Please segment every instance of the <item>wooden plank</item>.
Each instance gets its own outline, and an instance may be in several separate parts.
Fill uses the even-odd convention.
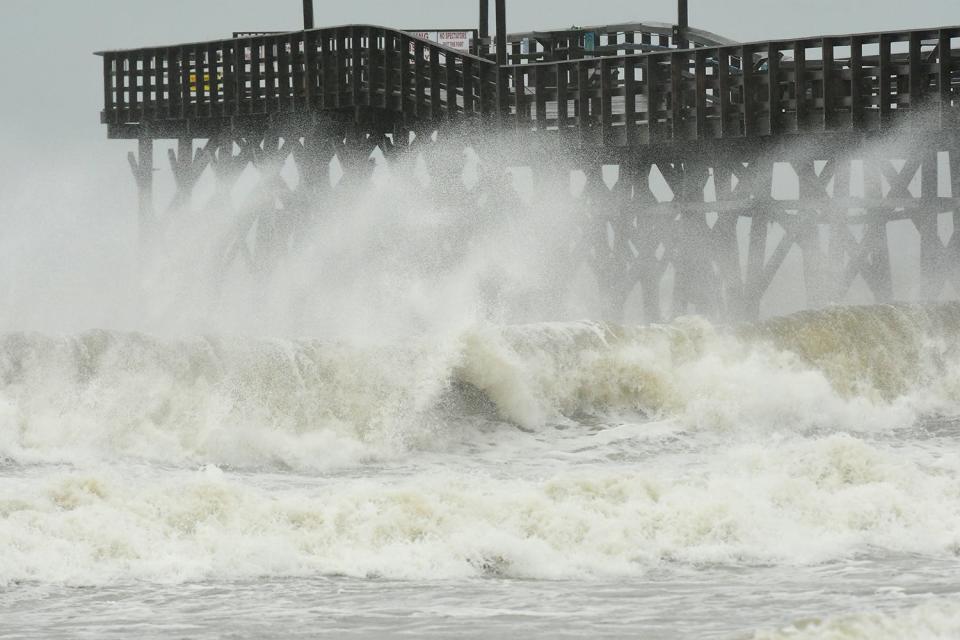
[[[157,49],[152,52],[153,68],[153,95],[152,114],[156,117],[162,117],[161,109],[165,110],[166,104],[166,91],[164,75],[165,58],[163,49]]]
[[[178,104],[179,86],[178,77],[176,71],[176,51],[174,47],[167,47],[164,54],[165,62],[163,73],[164,90],[166,97],[166,106],[164,113],[167,119],[175,118],[178,113],[179,106]]]
[[[783,132],[781,96],[780,85],[780,66],[778,44],[771,42],[767,44],[768,88],[767,96],[769,116],[769,135],[778,135]]]
[[[854,130],[861,130],[865,128],[866,116],[866,108],[863,89],[864,81],[863,62],[862,53],[864,40],[860,37],[852,37],[851,42],[850,71],[851,75],[851,84],[850,88],[851,98],[851,125]]]
[[[398,65],[398,55],[396,43],[396,36],[388,30],[383,30],[382,34],[384,39],[383,60],[384,71],[383,74],[383,98],[377,103],[381,108],[392,110],[398,109],[394,105],[394,96],[396,85],[396,77]]]
[[[235,40],[231,45],[229,55],[230,63],[229,72],[224,79],[225,90],[227,94],[225,97],[224,114],[232,116],[238,115],[242,99],[243,80],[244,72],[243,66],[244,64],[242,52],[243,48],[239,40]]]
[[[475,71],[473,58],[464,58],[462,61],[462,73],[463,111],[465,115],[472,115],[478,112],[478,107],[476,97],[476,84],[474,76]]]
[[[719,97],[720,138],[732,137],[734,131],[730,125],[731,110],[730,63],[730,50],[725,48],[718,49],[718,64],[717,71],[718,75]]]
[[[199,45],[193,45],[190,50],[193,62],[194,76],[194,83],[193,83],[195,98],[193,106],[193,111],[194,117],[200,118],[209,115],[207,111],[207,104],[204,76],[206,72],[205,51],[203,47]]]
[[[186,47],[178,47],[177,52],[177,76],[176,81],[179,86],[179,118],[184,119],[187,117],[189,106],[192,99],[190,91],[189,74],[191,73],[190,69],[189,54]]]
[[[304,33],[304,49],[303,54],[304,58],[303,81],[304,86],[305,106],[307,111],[312,110],[317,104],[318,75],[317,60],[317,51],[318,35],[317,31],[308,31]]]
[[[320,105],[324,108],[329,108],[335,104],[336,84],[336,39],[335,32],[326,30],[321,32],[318,41],[320,49],[317,55],[318,68],[317,73],[319,81],[317,89]]]
[[[529,126],[529,114],[526,110],[526,97],[525,93],[526,87],[526,80],[527,66],[516,66],[509,70],[512,74],[514,85],[514,94],[515,122],[516,126],[525,128]]]
[[[237,69],[237,76],[236,80],[237,90],[237,101],[234,113],[238,115],[247,113],[249,104],[249,87],[252,83],[251,75],[252,71],[249,60],[251,50],[248,40],[239,40],[236,47]]]
[[[581,60],[576,63],[577,75],[577,97],[576,99],[578,135],[581,142],[585,141],[588,130],[590,126],[590,95],[588,71],[588,65],[593,63]]]
[[[624,107],[625,129],[625,141],[627,146],[632,146],[636,144],[637,131],[636,102],[637,94],[636,71],[636,62],[634,58],[626,58],[624,61]],[[633,32],[627,32],[628,42],[633,42]]]
[[[706,102],[707,96],[706,61],[706,52],[702,50],[695,51],[695,72],[696,92],[695,96],[696,104],[696,138],[701,139],[707,137],[707,106]]]
[[[945,129],[949,128],[955,121],[951,112],[950,96],[952,71],[952,57],[950,33],[946,30],[940,30],[938,38],[939,65],[938,70],[938,85],[940,126]]]
[[[808,115],[808,109],[806,75],[806,48],[805,44],[801,42],[794,43],[794,81],[793,86],[796,104],[795,111],[796,131],[801,134],[805,129],[807,125]]]
[[[185,48],[186,58],[188,62],[188,75],[187,80],[188,94],[189,98],[187,108],[187,112],[190,117],[197,117],[200,115],[203,103],[200,78],[203,72],[201,63],[199,59],[198,47],[194,46],[189,46]]]
[[[424,76],[424,66],[425,46],[422,41],[416,40],[414,46],[414,73],[415,89],[414,114],[418,119],[426,116],[425,110],[426,80]]]
[[[355,108],[364,103],[361,98],[364,78],[362,56],[362,30],[358,27],[350,27],[350,72],[349,79],[351,92],[350,92],[352,101],[350,106]],[[366,97],[369,98],[369,83],[368,81]]]
[[[250,105],[246,113],[254,113],[259,112],[261,107],[260,102],[264,93],[262,85],[263,75],[263,65],[261,45],[263,39],[257,38],[252,38],[250,42],[251,77],[250,98]]]
[[[534,82],[536,128],[539,130],[545,130],[547,126],[546,87],[546,76],[550,67],[542,66],[532,66]]]
[[[220,83],[223,76],[220,70],[218,58],[221,52],[220,48],[213,44],[206,48],[207,63],[206,67],[208,76],[203,81],[209,85],[209,96],[208,101],[210,115],[220,115],[220,108],[221,94]]]
[[[887,129],[892,125],[891,118],[891,77],[892,71],[890,62],[891,52],[891,43],[890,36],[882,33],[879,37],[879,72],[880,76],[879,91],[879,120],[881,129]]]
[[[138,96],[140,117],[143,118],[149,117],[149,109],[151,105],[151,86],[153,74],[151,70],[152,54],[147,51],[141,51],[138,56],[140,64],[138,68],[139,90],[137,96]]]
[[[757,109],[755,90],[753,55],[756,49],[749,45],[744,45],[740,48],[741,56],[743,95],[743,135],[749,136],[758,135]]]
[[[411,66],[410,49],[413,44],[412,39],[405,35],[399,36],[399,48],[398,52],[399,58],[400,104],[400,111],[405,115],[410,112],[410,104],[409,95],[411,87]]]
[[[485,64],[481,64],[478,69],[478,76],[480,84],[480,109],[483,114],[492,114],[499,113],[497,106],[497,86],[496,88],[497,77],[493,65]]]
[[[126,108],[133,111],[139,107],[137,92],[137,86],[139,81],[137,68],[139,61],[139,55],[135,53],[127,57],[126,77],[127,75],[126,96]]]
[[[458,78],[457,59],[458,57],[448,52],[446,55],[446,63],[445,67],[446,79],[446,111],[448,120],[455,120],[458,115],[458,90],[462,88]]]
[[[568,77],[570,65],[558,64],[554,66],[557,74],[556,78],[557,90],[557,122],[558,130],[562,133],[569,125],[569,106]]]
[[[104,111],[105,115],[109,117],[115,108],[114,91],[115,91],[116,75],[114,71],[115,60],[113,55],[109,53],[105,53],[102,60],[103,70],[103,89]]]
[[[361,104],[368,106],[373,105],[377,94],[381,75],[384,69],[378,44],[376,31],[371,27],[367,27],[361,33],[361,39],[357,45],[361,50],[361,65],[357,68],[361,69],[361,77],[367,81],[361,85]],[[365,38],[367,56],[365,68],[362,61],[363,41]]]
[[[909,37],[909,85],[910,109],[915,110],[920,108],[923,102],[925,85],[925,78],[922,69],[922,44],[920,33],[916,32],[912,32]]]
[[[821,42],[823,65],[823,72],[822,87],[824,108],[822,126],[824,131],[830,131],[835,121],[834,106],[834,80],[835,76],[834,63],[834,40],[831,38],[823,38]]]
[[[671,116],[670,120],[671,128],[671,136],[673,140],[678,140],[685,137],[683,117],[683,100],[682,77],[683,72],[688,63],[688,61],[686,53],[672,53],[669,59],[670,65],[670,84],[671,106]]]
[[[611,63],[610,59],[600,59],[600,73],[601,128],[602,141],[604,145],[612,145],[614,142],[613,119],[612,114],[612,99],[611,74],[614,68]]]
[[[439,50],[430,47],[429,72],[430,104],[430,115],[433,120],[438,121],[443,119],[442,99],[441,90],[440,73]]]
[[[644,58],[645,63],[644,75],[646,90],[648,121],[648,143],[652,144],[658,142],[662,137],[661,129],[659,121],[659,105],[661,98],[659,87],[660,82],[657,61],[658,57],[653,55],[649,55]]]
[[[276,110],[278,102],[278,84],[277,75],[278,58],[277,43],[273,38],[264,40],[264,96],[263,113],[270,113]]]
[[[299,112],[304,102],[305,87],[303,83],[302,62],[303,58],[301,50],[302,38],[305,32],[294,32],[288,35],[286,43],[289,48],[286,65],[288,69],[285,90],[289,99],[287,109],[291,112]]]
[[[348,93],[347,62],[349,55],[347,48],[347,31],[343,28],[338,28],[335,32],[335,52],[334,56],[335,68],[335,86],[331,87],[335,92],[336,97],[335,104],[336,109],[351,106],[346,99]]]

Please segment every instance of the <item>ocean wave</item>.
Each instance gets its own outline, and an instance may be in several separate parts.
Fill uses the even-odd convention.
[[[801,314],[756,325],[720,328],[698,318],[683,318],[665,325],[618,327],[594,323],[551,323],[506,327],[486,325],[442,336],[420,337],[395,345],[361,346],[322,340],[275,340],[217,337],[170,340],[135,334],[98,331],[66,337],[11,333],[0,338],[0,457],[23,463],[74,460],[116,455],[170,463],[329,469],[443,445],[466,415],[509,422],[535,432],[557,422],[608,416],[670,419],[684,428],[724,431],[759,429],[789,431],[882,429],[912,424],[919,416],[957,414],[960,391],[960,303],[923,306],[845,307]]]
[[[952,560],[960,548],[960,499],[957,460],[935,460],[919,451],[908,456],[844,434],[818,438],[720,448],[696,468],[657,463],[638,468],[599,465],[561,470],[542,478],[499,477],[485,473],[432,468],[409,475],[385,475],[265,484],[265,479],[208,467],[195,471],[158,472],[116,467],[48,473],[40,477],[6,478],[0,485],[0,584],[21,581],[94,585],[127,580],[170,582],[318,575],[446,580],[487,576],[550,579],[638,576],[651,570],[730,566],[809,565],[871,553],[918,554]]]
[[[912,413],[955,413],[960,394],[960,304],[924,306],[842,307],[800,314],[755,325],[721,329],[700,318],[682,318],[670,324],[641,327],[618,327],[592,323],[575,323],[498,328],[477,331],[465,337],[466,355],[457,374],[491,398],[504,418],[532,428],[556,416],[632,409],[644,415],[677,416],[687,424],[717,428],[763,424],[774,428],[840,424],[857,428],[866,423],[904,424]]]

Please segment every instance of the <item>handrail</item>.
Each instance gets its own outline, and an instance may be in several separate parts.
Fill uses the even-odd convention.
[[[674,32],[674,25],[666,23],[653,21],[649,22],[628,22],[603,25],[589,25],[539,31],[520,32],[508,34],[508,39],[511,43],[523,38],[547,37],[572,33],[580,31],[590,31],[602,33],[646,33],[650,35],[660,35],[672,37]],[[708,31],[691,27],[687,31],[687,40],[698,46],[717,45],[727,45],[738,44],[735,41]]]
[[[608,55],[610,51],[676,49],[681,48],[682,43],[676,40],[673,25],[656,22],[630,22],[596,26],[577,26],[566,29],[514,33],[508,35],[508,63],[513,64],[530,64],[538,62],[552,62],[604,55]],[[736,44],[736,42],[700,29],[687,29],[683,38],[689,48]],[[493,39],[485,43],[485,55],[490,58],[493,53]]]
[[[351,24],[318,28],[310,30],[300,30],[269,32],[246,32],[247,35],[240,38],[225,38],[212,40],[194,41],[169,45],[158,45],[133,48],[103,50],[95,51],[94,55],[102,57],[107,54],[137,53],[163,49],[190,47],[213,44],[225,44],[244,37],[254,37],[283,38],[298,34],[305,34],[344,30],[349,29],[371,29],[391,32],[397,34],[404,34],[412,39],[436,46],[437,48],[449,50],[450,52],[464,55],[480,61],[488,61],[481,57],[444,46],[429,40],[418,38],[410,32],[380,25],[364,24]]]
[[[493,61],[419,38],[410,33],[372,25],[343,26],[187,44],[104,52],[104,122],[110,125],[148,127],[164,122],[221,122],[236,117],[372,108],[396,114],[406,122],[420,121],[435,124],[465,116],[499,113],[517,128],[557,133],[581,144],[619,146],[815,132],[886,130],[922,109],[933,112],[941,129],[960,124],[960,26],[792,39],[541,61],[530,58],[498,69]],[[498,108],[496,75],[504,76],[507,92]],[[630,43],[617,38],[610,50]]]
[[[780,40],[661,52],[513,65],[507,71],[511,97],[510,118],[517,128],[556,133],[584,145],[624,146],[801,133],[886,130],[905,122],[908,117],[932,108],[938,127],[952,127],[960,123],[960,27]]]
[[[381,108],[415,119],[443,120],[489,112],[493,110],[495,63],[397,30],[369,25],[352,25],[178,45],[102,52],[104,67],[104,122],[111,124],[306,112],[317,109]]]

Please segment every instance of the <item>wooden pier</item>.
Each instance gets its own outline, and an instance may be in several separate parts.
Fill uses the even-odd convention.
[[[504,0],[497,0],[498,38],[489,37],[484,19],[468,38],[469,48],[455,49],[407,31],[369,25],[311,28],[284,33],[244,33],[228,39],[103,53],[105,123],[110,137],[140,141],[129,160],[140,189],[140,216],[145,238],[163,228],[166,213],[185,205],[200,175],[211,167],[225,192],[249,164],[263,177],[258,204],[239,207],[237,233],[225,244],[224,262],[241,259],[262,269],[297,232],[296,221],[308,216],[332,157],[361,180],[376,147],[388,158],[410,148],[422,153],[427,141],[462,140],[464,145],[507,132],[527,153],[508,160],[540,175],[561,176],[579,168],[587,175],[580,246],[606,295],[608,316],[616,318],[630,293],[641,286],[648,321],[690,311],[726,318],[753,318],[789,252],[801,251],[808,307],[839,301],[860,276],[879,302],[893,300],[890,223],[911,220],[919,237],[923,297],[938,297],[949,282],[960,292],[960,26],[737,43],[687,25],[683,0],[677,25],[631,23],[554,31],[506,34]],[[179,192],[164,212],[157,211],[153,195],[154,140],[175,139],[177,148],[168,152]],[[771,192],[776,164],[787,163],[796,174],[800,192],[790,199]],[[280,183],[279,169],[292,154],[303,176],[296,191]],[[673,198],[655,197],[649,178],[659,171]],[[607,164],[619,166],[619,180],[611,190],[599,177]],[[665,309],[657,292],[670,271],[673,299]],[[749,242],[737,241],[740,224],[749,224]]]

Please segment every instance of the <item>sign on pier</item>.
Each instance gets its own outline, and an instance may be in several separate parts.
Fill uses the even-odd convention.
[[[416,37],[434,42],[443,46],[466,52],[471,51],[471,47],[473,40],[474,32],[470,30],[459,30],[455,31],[411,31],[410,33]]]

